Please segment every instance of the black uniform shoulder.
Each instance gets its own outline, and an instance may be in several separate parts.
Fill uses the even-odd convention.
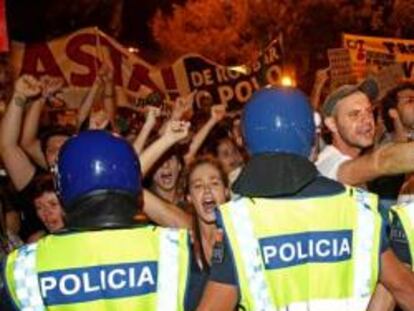
[[[402,262],[412,265],[412,260],[409,248],[409,245],[406,233],[401,221],[397,214],[393,212],[392,220],[390,226],[390,245],[392,249],[396,255]]]
[[[334,180],[327,178],[323,176],[317,176],[314,180],[299,191],[295,196],[296,197],[304,198],[308,197],[323,196],[330,196],[338,194],[343,193],[346,189],[344,185]]]

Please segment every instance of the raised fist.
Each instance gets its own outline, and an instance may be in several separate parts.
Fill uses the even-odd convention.
[[[41,94],[42,92],[42,83],[34,77],[30,75],[21,75],[17,80],[15,84],[15,86],[14,93],[19,96],[23,97],[26,99],[30,99],[35,97]]]
[[[58,77],[53,77],[49,76],[45,75],[47,76],[43,76],[39,79],[42,85],[42,96],[46,98],[52,96],[53,96],[63,87],[64,81],[62,78]]]
[[[163,136],[168,138],[170,140],[177,142],[186,138],[189,134],[190,122],[184,121],[176,121],[172,120],[174,121],[169,121],[167,125],[164,133]]]
[[[227,106],[225,104],[221,104],[219,105],[215,105],[211,106],[211,118],[218,122],[222,120],[226,115],[226,110]]]

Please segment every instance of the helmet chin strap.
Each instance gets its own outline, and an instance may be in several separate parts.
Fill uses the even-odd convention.
[[[304,157],[298,155],[283,153],[266,153],[252,156],[233,185],[232,189],[234,193],[241,193],[245,196],[254,197],[277,197],[291,195],[299,191],[314,180],[318,176],[318,172],[314,165]],[[300,166],[301,172],[300,176],[294,174],[295,170],[297,171]],[[252,176],[256,177],[252,182]]]
[[[100,191],[88,195],[70,205],[70,209],[66,209],[66,213],[65,226],[70,230],[84,230],[105,229],[129,227],[136,224],[134,217],[138,210],[138,198],[127,193],[116,191]]]
[[[88,231],[91,230],[114,229],[125,228],[130,227],[136,225],[136,223],[133,219],[133,217],[124,217],[120,215],[100,215],[102,216],[88,217],[71,217],[67,219],[66,224],[67,229],[72,230],[84,230]]]

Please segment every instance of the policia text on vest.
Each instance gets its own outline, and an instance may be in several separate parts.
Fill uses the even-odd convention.
[[[100,299],[107,299],[144,295],[156,292],[157,270],[157,262],[153,261],[141,262],[101,266],[44,272],[39,274],[39,278],[41,293],[46,305],[55,305],[88,301]]]
[[[278,269],[312,262],[314,263],[321,262],[326,263],[343,261],[351,258],[352,246],[352,230],[342,230],[340,231],[311,232],[269,237],[263,238],[259,240],[266,269]]]

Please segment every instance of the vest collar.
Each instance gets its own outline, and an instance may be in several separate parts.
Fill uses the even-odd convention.
[[[270,197],[291,196],[298,192],[313,181],[318,176],[318,172],[314,164],[307,159],[303,157],[291,154],[281,153],[270,153],[266,154],[254,155],[248,162],[235,182],[232,188],[233,192],[243,196],[252,197]]]

